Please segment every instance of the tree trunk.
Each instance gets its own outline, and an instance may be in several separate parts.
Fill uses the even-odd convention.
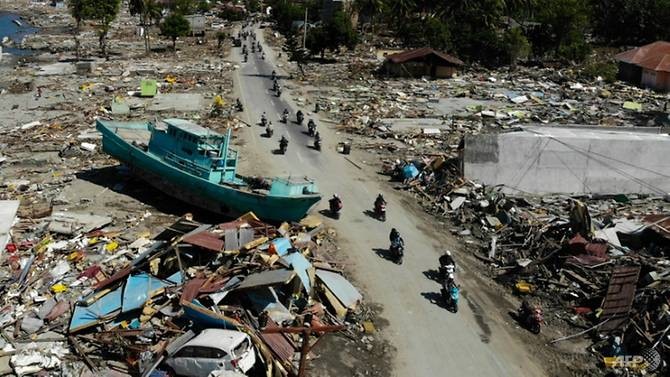
[[[99,36],[99,46],[101,50],[103,57],[107,58],[107,54],[106,37],[107,32],[101,32]]]
[[[177,38],[173,38],[173,51],[176,52],[176,42]]]

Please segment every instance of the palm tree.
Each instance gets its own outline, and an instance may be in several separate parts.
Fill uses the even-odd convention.
[[[149,54],[150,48],[150,40],[149,33],[151,26],[158,23],[162,17],[163,7],[155,0],[129,0],[129,10],[132,15],[138,15],[140,20],[140,24],[143,28],[144,32],[145,48],[145,52]]]

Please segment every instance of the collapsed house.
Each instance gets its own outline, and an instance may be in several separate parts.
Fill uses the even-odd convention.
[[[348,330],[348,323],[354,323],[362,301],[362,295],[319,250],[323,227],[317,218],[306,218],[303,222],[276,227],[260,221],[251,213],[231,222],[215,225],[200,224],[184,217],[152,238],[125,239],[119,232],[102,230],[112,220],[99,216],[72,216],[51,218],[47,229],[53,230],[37,239],[28,238],[9,243],[3,257],[10,262],[10,272],[3,275],[4,307],[0,320],[1,327],[14,326],[13,335],[2,341],[3,354],[0,358],[0,372],[20,375],[58,368],[77,374],[114,371],[129,375],[147,376],[187,367],[182,358],[221,358],[221,364],[207,366],[204,362],[190,366],[201,371],[190,374],[207,376],[213,369],[221,369],[218,375],[241,375],[237,366],[243,363],[242,371],[251,375],[284,376],[302,374],[307,360],[306,349],[311,350],[313,340],[331,332]],[[36,343],[24,342],[30,339],[39,339]]]

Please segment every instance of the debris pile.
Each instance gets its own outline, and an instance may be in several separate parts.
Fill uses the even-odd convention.
[[[315,340],[330,332],[341,332],[355,342],[370,338],[372,323],[363,311],[361,294],[343,275],[327,251],[333,242],[318,218],[308,217],[299,223],[284,223],[277,227],[261,222],[251,212],[231,222],[214,225],[197,223],[185,216],[152,238],[144,237],[129,240],[126,234],[113,228],[109,217],[62,212],[29,224],[24,220],[18,220],[0,258],[6,267],[1,277],[4,301],[0,321],[2,332],[2,372],[20,375],[58,369],[79,375],[86,370],[96,373],[113,370],[126,374],[147,376],[158,371],[179,372],[188,358],[211,358],[216,356],[198,354],[201,350],[219,349],[222,362],[198,367],[198,376],[219,369],[251,375],[296,375],[305,368],[307,359],[315,357],[312,348]],[[14,222],[17,202],[3,202],[2,234],[10,234],[5,224]]]
[[[637,355],[645,357],[647,371],[659,371],[662,361],[670,360],[670,279],[670,220],[666,198],[646,195],[613,195],[596,197],[544,196],[540,197],[507,195],[501,192],[501,187],[487,187],[458,177],[458,160],[442,157],[387,165],[387,173],[402,182],[402,187],[412,192],[427,211],[439,218],[448,219],[451,233],[462,238],[475,257],[489,266],[488,274],[515,293],[541,302],[545,309],[547,323],[565,333],[575,333],[574,328],[590,330],[578,333],[593,335],[595,349],[605,366],[616,362],[618,356]],[[612,350],[617,341],[619,350]]]

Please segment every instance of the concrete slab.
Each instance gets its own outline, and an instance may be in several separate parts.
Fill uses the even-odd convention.
[[[149,103],[147,110],[156,112],[167,111],[200,111],[204,109],[205,100],[202,94],[194,93],[169,93],[165,94],[160,94],[153,98]]]
[[[659,133],[658,129],[588,127],[584,126],[568,127],[548,127],[528,126],[519,131],[496,134],[466,136],[464,154],[464,176],[488,185],[504,185],[504,191],[510,193],[523,192],[537,194],[561,193],[566,194],[606,194],[633,193],[664,194],[670,192],[670,162],[667,158],[667,152],[670,147],[670,135]]]

